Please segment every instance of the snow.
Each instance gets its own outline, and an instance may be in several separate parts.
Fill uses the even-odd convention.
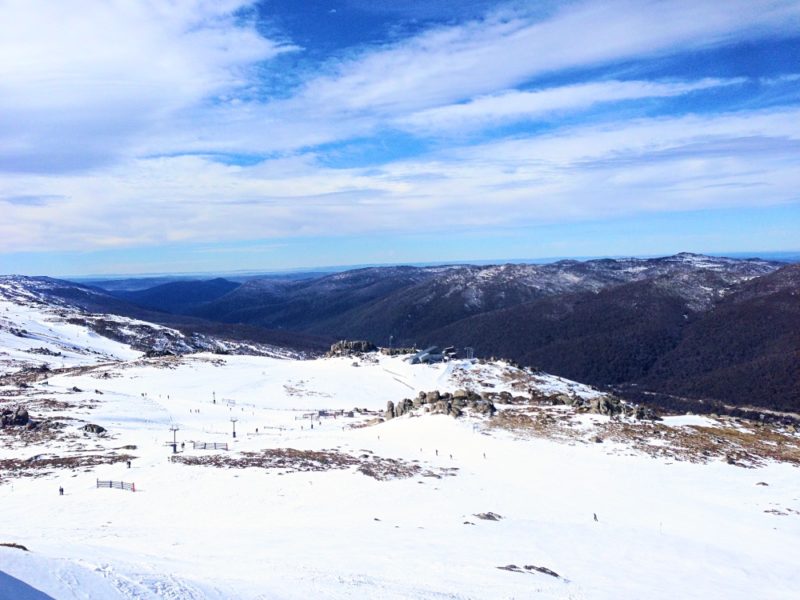
[[[664,418],[664,423],[674,427],[683,426],[689,426],[712,427],[716,426],[717,422],[711,418],[699,415],[683,415],[679,416],[668,416]]]
[[[8,371],[14,371],[23,366],[71,367],[92,364],[101,360],[127,360],[139,357],[142,353],[131,350],[129,346],[100,336],[83,326],[69,323],[49,311],[0,299],[0,366],[6,366]],[[36,348],[45,348],[54,353],[61,353],[61,356],[31,353]],[[12,329],[23,332],[22,336],[13,334]]]
[[[490,428],[485,419],[426,414],[402,417],[361,428],[372,415],[320,419],[312,423],[302,415],[317,410],[365,408],[375,411],[422,390],[452,391],[462,387],[520,394],[509,382],[509,364],[462,361],[432,365],[410,365],[400,357],[334,358],[303,361],[265,357],[201,354],[173,359],[141,359],[139,354],[61,323],[33,308],[2,304],[0,314],[38,336],[35,345],[78,346],[69,364],[97,364],[95,369],[51,375],[47,385],[35,384],[32,392],[75,404],[53,414],[81,419],[67,425],[74,432],[85,420],[108,428],[109,437],[80,437],[86,448],[106,452],[134,444],[132,469],[121,463],[0,481],[3,526],[0,541],[24,544],[30,552],[0,546],[0,599],[239,599],[376,598],[709,599],[795,599],[800,579],[795,559],[800,552],[800,502],[797,467],[775,463],[748,470],[717,461],[702,465],[624,451],[624,444],[564,443]],[[193,466],[170,462],[171,425],[178,425],[177,440],[187,442],[180,456],[236,456],[269,448],[338,451],[349,456],[376,454],[433,470],[454,469],[451,476],[377,480],[351,469],[299,472],[281,469]],[[0,459],[41,454],[68,455],[74,442],[54,440],[23,447],[10,443],[0,446]],[[600,394],[591,387],[539,373],[535,385],[549,393]],[[3,333],[0,343],[9,355],[23,354],[30,340]],[[136,492],[96,488],[97,478],[135,482]],[[230,451],[192,450],[190,441],[229,442]],[[497,569],[509,565],[547,567],[561,576]],[[706,417],[669,417],[668,426],[704,425]],[[576,419],[585,427],[605,417],[584,414]],[[475,515],[490,512],[502,515],[499,521],[482,520]],[[231,418],[236,418],[237,437],[233,439]],[[764,512],[777,507],[785,516]]]

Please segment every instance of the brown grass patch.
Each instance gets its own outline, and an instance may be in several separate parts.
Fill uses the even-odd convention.
[[[75,470],[82,469],[89,471],[92,467],[100,465],[108,465],[135,459],[137,457],[126,454],[116,454],[112,452],[108,454],[90,454],[71,456],[47,456],[39,455],[26,459],[0,459],[0,472],[2,472],[1,482],[9,478],[30,477],[40,477],[60,469]]]
[[[455,474],[454,469],[440,469],[436,472],[402,460],[364,454],[359,457],[331,450],[316,451],[287,448],[266,449],[260,452],[244,452],[237,456],[219,454],[215,455],[192,456],[180,455],[172,456],[170,461],[193,466],[200,465],[222,468],[251,468],[276,469],[288,472],[299,472],[341,470],[356,467],[356,471],[380,481],[409,478],[414,476],[433,477],[451,476]]]

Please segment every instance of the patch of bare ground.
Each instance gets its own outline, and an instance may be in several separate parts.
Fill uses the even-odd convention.
[[[135,459],[137,457],[127,454],[118,454],[112,452],[105,454],[88,454],[68,456],[53,456],[37,455],[24,459],[0,459],[0,484],[11,478],[30,477],[40,477],[45,476],[57,470],[78,470],[91,471],[91,468],[100,465],[108,465]]]
[[[781,516],[800,515],[800,511],[789,508],[785,508],[781,509],[777,508],[768,509],[764,510],[765,513],[770,514],[777,516]]]
[[[510,564],[508,565],[495,567],[498,569],[512,572],[533,574],[538,573],[545,574],[556,578],[560,578],[560,575],[554,571],[545,567],[533,565],[526,565],[521,568],[514,564]]]
[[[277,448],[254,452],[243,452],[240,456],[219,455],[190,456],[184,455],[171,456],[170,461],[181,464],[211,466],[221,468],[251,468],[276,469],[286,472],[297,472],[341,470],[355,467],[356,471],[380,481],[409,478],[416,476],[438,478],[455,475],[456,468],[448,468],[432,470],[407,461],[364,454],[358,457],[340,452],[326,450],[322,451],[302,450],[290,448]]]
[[[35,412],[39,414],[49,412],[65,412],[76,409],[94,409],[100,402],[94,399],[84,399],[77,401],[72,401],[58,400],[48,395],[42,394],[27,394],[23,405],[31,412]],[[12,397],[2,397],[0,400],[0,408],[12,406],[19,404],[19,400]]]
[[[74,367],[52,368],[48,368],[44,366],[31,366],[18,371],[0,376],[0,386],[18,386],[24,388],[32,384],[44,381],[54,376],[62,375],[67,376],[78,376],[92,373],[98,370],[106,369],[110,367],[121,367],[124,363],[109,363],[104,363]]]
[[[75,432],[68,430],[67,423],[54,420],[45,420],[37,422],[34,428],[22,427],[10,427],[0,428],[0,444],[5,447],[26,447],[44,443],[59,442],[64,442],[80,438]],[[62,417],[61,421],[72,419]]]
[[[7,547],[17,549],[25,551],[29,551],[27,547],[21,544],[15,543],[0,543],[0,546],[5,547]]]
[[[522,435],[527,435],[560,441],[566,441],[576,439],[580,434],[574,427],[572,412],[566,412],[533,407],[505,409],[498,412],[486,424],[490,428],[507,430]]]
[[[721,420],[719,426],[695,426],[671,427],[661,424],[643,424],[611,421],[600,426],[601,434],[604,438],[629,444],[636,449],[651,455],[698,463],[705,463],[711,460],[722,459],[733,465],[752,468],[762,466],[768,461],[784,462],[800,466],[800,438],[777,430],[769,425]]]
[[[487,423],[487,427],[510,431],[521,437],[537,437],[562,442],[614,442],[651,456],[695,463],[706,463],[713,460],[724,460],[730,464],[745,467],[759,467],[770,461],[783,462],[800,466],[800,435],[784,430],[778,425],[719,417],[717,426],[671,426],[658,422],[610,419],[597,422],[588,429],[576,426],[573,411],[565,412],[541,406],[506,408],[500,411]]]

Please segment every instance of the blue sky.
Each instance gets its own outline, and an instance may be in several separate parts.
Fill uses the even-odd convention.
[[[710,253],[800,250],[800,4],[786,0],[581,0],[556,2],[333,0],[189,0],[110,3],[103,0],[0,1],[0,272],[56,275],[272,270],[323,265],[577,256],[666,254],[685,250]]]

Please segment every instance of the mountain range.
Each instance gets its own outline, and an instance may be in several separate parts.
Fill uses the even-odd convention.
[[[425,267],[371,267],[298,280],[284,277],[269,277],[237,282],[221,279],[171,282],[140,290],[108,290],[64,282],[47,286],[50,295],[90,310],[140,318],[182,329],[319,352],[334,339],[366,339],[383,346],[453,345],[473,348],[476,356],[499,356],[572,379],[613,390],[625,397],[673,408],[720,412],[732,407],[753,407],[800,412],[800,265],[757,259],[733,259],[683,253],[672,256],[649,259],[566,260],[548,264],[464,265]]]

